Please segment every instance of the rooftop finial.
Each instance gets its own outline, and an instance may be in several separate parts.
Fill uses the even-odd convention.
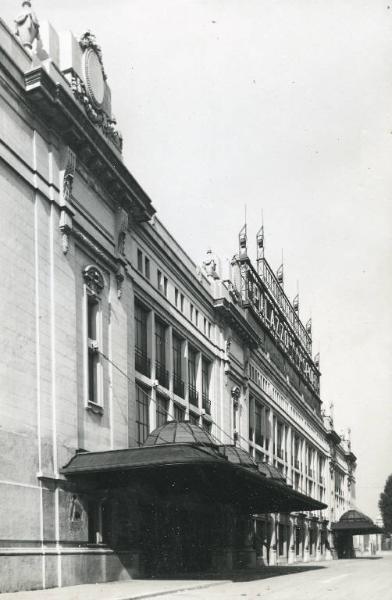
[[[22,3],[22,7],[23,11],[15,20],[16,29],[15,34],[18,37],[25,48],[32,50],[33,42],[39,38],[39,22],[34,12],[33,12],[30,0],[24,0]]]
[[[283,248],[282,251],[282,257],[281,264],[278,269],[276,274],[279,285],[280,284],[281,284],[283,288],[284,280],[284,265]]]
[[[264,257],[264,231],[263,210],[261,213],[261,227],[257,233],[256,235],[257,251],[257,258],[258,270],[260,270],[259,264],[260,262]]]
[[[247,258],[247,228],[246,221],[245,223],[241,230],[240,229],[239,238],[239,257],[242,258]]]
[[[306,331],[311,337],[312,331],[312,317],[310,317],[306,324],[305,329],[306,327]]]
[[[347,439],[346,437],[348,449],[351,451],[351,428],[348,428],[347,431]]]
[[[293,302],[293,307],[294,309],[298,314],[299,310],[299,283],[297,279],[297,295],[294,297]]]

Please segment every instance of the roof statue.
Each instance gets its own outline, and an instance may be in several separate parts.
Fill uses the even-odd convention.
[[[217,271],[217,262],[216,258],[213,254],[211,249],[210,247],[207,251],[207,256],[205,261],[203,261],[203,266],[205,270],[206,274],[214,279],[219,279],[219,275]]]
[[[23,46],[31,50],[33,42],[39,38],[39,23],[35,14],[32,10],[31,2],[29,0],[25,0],[22,4],[23,11],[15,20],[16,29],[15,34],[20,40]]]

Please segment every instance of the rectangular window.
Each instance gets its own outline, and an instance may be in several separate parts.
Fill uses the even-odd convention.
[[[94,296],[88,293],[87,298],[87,317],[88,371],[88,401],[95,404],[102,404],[102,400],[100,364],[100,322],[101,316],[99,300]]]
[[[197,407],[198,404],[198,393],[196,389],[196,367],[197,353],[193,349],[189,348],[188,355],[188,372],[189,394],[189,402]]]
[[[191,413],[189,413],[189,421],[191,424],[198,425],[199,423],[199,417]]]
[[[135,303],[135,366],[136,370],[150,378],[150,360],[147,354],[147,319],[148,313],[139,305]]]
[[[156,358],[157,362],[160,366],[165,367],[166,365],[166,329],[165,325],[158,320],[155,320],[155,331],[156,353]]]
[[[184,383],[182,380],[182,342],[177,336],[173,334],[173,389],[174,393],[184,398]]]
[[[283,459],[284,459],[284,425],[278,421],[277,426],[277,454],[278,458]]]
[[[203,325],[203,332],[205,336],[207,332],[207,320],[204,316]]]
[[[145,257],[145,265],[144,263],[145,269],[145,276],[148,280],[150,277],[150,261],[148,257]]]
[[[169,374],[166,368],[166,329],[165,325],[158,320],[155,320],[155,339],[156,361],[156,379],[158,380],[159,384],[168,389],[169,387]]]
[[[208,337],[211,338],[211,323],[208,323]]]
[[[160,270],[157,270],[157,286],[159,291],[162,292],[163,292],[163,281],[162,274]]]
[[[139,249],[137,249],[137,267],[139,271],[139,272],[143,273],[143,255],[141,250]]]
[[[141,388],[137,383],[136,386],[136,426],[137,442],[140,447],[143,444],[147,437],[149,432],[149,398],[148,393]]]
[[[300,442],[299,438],[296,434],[294,440],[294,466],[296,469],[300,469]]]
[[[255,452],[255,459],[257,463],[263,463],[265,458],[263,453],[257,450]]]
[[[174,404],[174,419],[179,422],[180,422],[184,421],[185,417],[185,409],[182,407],[176,404]]]
[[[212,423],[206,419],[202,419],[202,426],[204,430],[211,434],[212,428]]]
[[[255,441],[259,446],[263,446],[264,442],[263,433],[263,427],[262,414],[263,408],[261,404],[257,402],[255,404]]]
[[[199,312],[196,308],[195,315],[195,322],[197,328],[198,326],[199,316]]]
[[[268,452],[269,446],[271,434],[270,412],[270,411],[271,410],[264,407],[264,411],[265,431],[265,448]]]
[[[193,321],[193,317],[194,309],[193,304],[190,304],[190,320]]]
[[[210,388],[210,363],[204,358],[202,358],[202,406],[206,413],[210,415],[211,413]]]
[[[175,288],[175,306],[178,307],[178,302],[179,292],[177,288]]]
[[[253,442],[254,441],[255,423],[255,401],[254,399],[251,395],[249,398],[249,440]]]
[[[184,296],[182,293],[180,296],[180,308],[181,312],[184,312]]]
[[[168,289],[168,280],[166,276],[164,276],[163,281],[163,292],[165,296],[166,297],[167,297]]]
[[[167,399],[161,395],[157,395],[156,400],[156,426],[159,427],[167,422],[169,403]]]

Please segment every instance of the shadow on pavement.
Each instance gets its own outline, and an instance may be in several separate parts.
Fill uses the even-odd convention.
[[[384,558],[381,556],[358,556],[353,560],[378,560]]]
[[[283,566],[269,567],[261,569],[256,572],[247,573],[245,572],[237,573],[229,579],[236,582],[247,581],[251,581],[259,579],[265,579],[278,576],[288,575],[300,573],[308,571],[318,570],[327,568],[322,566],[309,566],[302,565],[298,566]]]
[[[266,567],[255,570],[230,572],[214,573],[210,572],[204,573],[188,573],[160,575],[156,577],[151,577],[148,579],[173,580],[206,580],[210,581],[219,580],[230,580],[234,582],[241,582],[252,581],[293,574],[323,569],[327,567],[321,566],[310,566],[300,565],[298,566],[284,566]]]

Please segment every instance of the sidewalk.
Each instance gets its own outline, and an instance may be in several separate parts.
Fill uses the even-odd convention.
[[[53,588],[45,590],[25,591],[0,594],[0,600],[134,600],[144,598],[148,598],[165,594],[196,589],[206,588],[231,582],[229,580],[128,580],[107,583],[89,584],[59,588]]]

